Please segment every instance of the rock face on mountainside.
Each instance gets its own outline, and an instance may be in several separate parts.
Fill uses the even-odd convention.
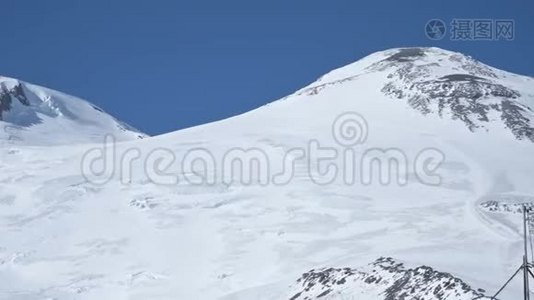
[[[384,77],[378,80],[382,92],[389,97],[404,101],[410,106],[425,115],[434,115],[463,122],[470,131],[487,130],[494,124],[507,128],[517,139],[534,141],[534,79],[505,72],[486,65],[466,55],[437,48],[403,48],[389,50],[373,54],[354,64],[363,63],[363,67],[351,72],[351,65],[339,69],[330,73],[338,76],[327,75],[296,94],[316,95],[324,89],[359,79],[363,76],[381,73]],[[328,80],[333,76],[336,80]]]
[[[0,120],[3,120],[2,115],[10,111],[12,107],[14,100],[19,101],[21,105],[29,106],[30,104],[23,91],[21,83],[15,85],[9,90],[4,84],[0,84]]]
[[[505,78],[502,73],[471,58],[460,54],[451,54],[420,48],[409,48],[400,50],[396,53],[370,66],[369,70],[391,71],[388,75],[389,80],[382,89],[384,93],[398,99],[406,100],[414,108],[425,114],[437,114],[441,117],[448,115],[452,118],[464,122],[471,131],[481,128],[494,117],[500,119],[509,130],[519,139],[528,139],[534,142],[534,129],[532,108],[516,100],[523,95],[517,90],[500,81]],[[451,72],[447,74],[441,74],[434,72],[435,68],[443,65],[451,65]]]
[[[483,295],[484,290],[476,290],[460,279],[450,274],[437,271],[427,266],[421,266],[414,268],[408,268],[391,258],[382,257],[362,269],[344,268],[328,268],[310,271],[303,274],[292,288],[293,293],[289,300],[328,299],[375,299],[392,300],[409,299],[428,300],[489,299]]]
[[[146,137],[146,135],[119,121],[107,114],[101,109],[83,100],[65,94],[17,80],[0,76],[0,142],[31,145],[46,145],[97,142],[101,142],[105,135],[112,135],[118,140],[128,140]]]

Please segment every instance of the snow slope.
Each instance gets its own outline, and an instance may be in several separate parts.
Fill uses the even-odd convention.
[[[114,149],[112,168],[93,179],[80,169],[88,155],[103,145],[59,145],[52,147],[5,145],[0,150],[0,299],[289,299],[303,290],[302,279],[313,270],[349,270],[366,273],[373,272],[393,283],[408,275],[405,287],[415,284],[427,299],[466,299],[496,291],[521,263],[522,244],[519,215],[506,209],[492,210],[487,207],[505,207],[534,200],[534,163],[532,135],[533,79],[494,69],[460,54],[432,47],[383,50],[332,72],[293,94],[245,114],[233,118],[146,139],[121,142],[107,149]],[[390,299],[392,285],[364,281],[368,276],[351,277],[324,298],[314,289],[304,292],[312,299]],[[245,166],[244,171],[253,171],[248,181],[226,172],[229,153],[252,149],[266,157],[268,168]],[[378,150],[378,158],[406,158],[406,168],[393,169],[390,182],[366,179],[365,156]],[[321,158],[335,153],[336,176],[328,180],[324,163],[314,159],[313,144],[332,150]],[[420,156],[424,154],[443,155],[441,164],[424,164],[424,169],[437,167],[438,183],[421,177]],[[188,170],[186,161],[192,151],[203,154],[206,161],[213,162],[205,173],[202,169]],[[168,168],[148,169],[157,151],[172,162]],[[521,280],[514,281],[501,299],[517,299],[521,293]],[[124,167],[117,158],[123,157],[137,151],[140,157]],[[453,294],[433,292],[451,282],[459,283]],[[345,169],[348,165],[355,166],[354,177],[348,184]],[[287,173],[287,157],[293,158],[291,172]],[[341,155],[351,150],[353,161]],[[396,267],[394,273],[382,257]],[[305,152],[302,160],[294,149]]]
[[[49,145],[100,142],[106,134],[110,134],[119,140],[131,140],[146,137],[146,135],[138,131],[108,115],[101,109],[85,101],[69,95],[42,87],[23,82],[15,79],[0,76],[0,144]]]

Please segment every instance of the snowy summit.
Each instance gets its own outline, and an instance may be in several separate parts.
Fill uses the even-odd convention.
[[[0,76],[0,124],[4,128],[0,133],[0,143],[7,141],[18,144],[49,145],[101,142],[106,134],[110,134],[119,140],[128,140],[146,137],[146,135],[121,122],[110,116],[98,107],[78,98],[45,88],[14,79]]]

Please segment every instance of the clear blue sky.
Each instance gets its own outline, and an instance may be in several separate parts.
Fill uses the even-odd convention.
[[[436,46],[469,54],[491,65],[521,74],[534,75],[534,0],[493,1],[399,1],[315,0],[223,1],[104,1],[98,0],[82,1],[64,0],[37,1],[18,0],[0,2],[1,39],[0,74],[42,85],[84,98],[98,105],[113,115],[150,134],[159,134],[228,117],[254,108],[287,95],[332,69],[352,62],[370,53],[394,47],[413,46]],[[426,21],[437,17],[448,23],[454,18],[499,19],[515,19],[515,41],[451,41],[448,36],[440,41],[429,40],[423,31]]]

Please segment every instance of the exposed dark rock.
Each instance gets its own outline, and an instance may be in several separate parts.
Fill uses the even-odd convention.
[[[376,295],[377,299],[392,300],[416,299],[421,300],[474,299],[490,299],[484,296],[484,290],[478,289],[476,290],[460,279],[448,273],[440,272],[428,266],[420,266],[416,268],[406,268],[402,263],[398,263],[394,259],[381,257],[366,267],[360,269],[344,268],[328,268],[310,271],[302,275],[297,281],[296,288],[289,300],[317,299],[327,295],[345,297],[358,297],[363,291],[372,292],[371,296]]]
[[[519,139],[527,138],[534,142],[534,125],[530,119],[525,116],[525,112],[532,110],[530,108],[514,102],[505,100],[501,104],[501,112],[502,110],[501,119],[503,120],[507,127],[511,129],[515,136]]]
[[[420,48],[406,48],[401,50],[385,59],[389,61],[404,62],[410,61],[412,60],[425,55],[425,53],[424,49]]]
[[[490,212],[506,213],[519,214],[523,213],[523,206],[526,206],[527,210],[534,211],[534,197],[524,196],[519,196],[509,195],[511,196],[503,195],[497,195],[488,198],[491,199],[480,203],[479,206],[484,210]]]
[[[448,81],[468,81],[472,82],[481,81],[485,81],[485,79],[480,77],[467,74],[450,74],[452,75],[447,75],[440,78],[440,79]]]
[[[516,100],[522,96],[519,92],[496,81],[497,75],[487,66],[463,55],[449,55],[448,59],[454,63],[459,72],[442,76],[438,78],[432,78],[432,69],[437,63],[428,63],[416,60],[425,55],[425,50],[420,48],[401,49],[395,54],[370,66],[368,70],[390,71],[387,78],[391,80],[384,85],[382,92],[395,98],[406,100],[410,106],[424,114],[437,114],[441,117],[448,116],[453,119],[462,121],[472,131],[485,127],[485,123],[496,120],[502,121],[517,139],[527,139],[534,142],[534,124],[531,119],[534,115],[531,109]],[[496,119],[492,120],[490,116],[500,116],[500,120]]]
[[[18,100],[22,105],[29,106],[30,104],[25,94],[22,86],[20,83],[14,86],[13,88],[9,89],[2,83],[0,83],[0,120],[3,120],[3,113],[11,110],[13,101]]]

